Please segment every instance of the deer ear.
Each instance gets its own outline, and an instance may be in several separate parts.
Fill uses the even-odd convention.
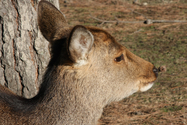
[[[38,23],[40,30],[45,38],[50,42],[60,39],[67,36],[69,28],[66,22],[65,16],[53,5],[50,3],[46,1],[40,1],[38,7]]]
[[[83,26],[82,26],[79,25],[74,27],[70,34],[69,41],[69,49],[70,57],[76,64],[80,66],[81,65],[85,65],[87,62],[87,58],[90,51],[92,47],[94,40],[94,38],[92,34],[88,29]]]

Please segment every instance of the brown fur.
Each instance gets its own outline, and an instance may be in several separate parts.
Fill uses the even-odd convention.
[[[38,94],[33,98],[27,99],[17,96],[4,87],[0,86],[0,124],[7,125],[23,125],[21,124],[30,125],[50,125],[54,124],[61,125],[59,124],[68,125],[95,125],[100,117],[105,106],[113,101],[118,101],[140,90],[152,82],[156,80],[157,73],[153,72],[154,66],[150,63],[133,54],[123,46],[118,43],[109,33],[101,29],[90,27],[76,26],[71,30],[66,23],[64,16],[52,5],[45,1],[39,2],[38,13],[38,23],[41,31],[44,36],[51,44],[52,49],[51,50],[52,56],[45,74]],[[121,56],[123,53],[124,57],[119,61],[115,61],[116,58]]]

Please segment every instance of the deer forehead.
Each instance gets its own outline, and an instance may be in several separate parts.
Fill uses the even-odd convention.
[[[113,36],[112,36],[107,32],[103,30],[98,28],[88,27],[88,28],[93,35],[94,37],[94,43],[96,47],[97,48],[101,50],[98,52],[104,52],[108,54],[116,55],[116,54],[125,52],[125,50],[126,50],[124,46],[121,45],[117,42],[116,41]]]
[[[93,34],[95,38],[102,40],[105,44],[109,44],[111,41],[115,41],[115,40],[109,33],[104,30],[98,28],[92,27],[87,27],[88,30]]]

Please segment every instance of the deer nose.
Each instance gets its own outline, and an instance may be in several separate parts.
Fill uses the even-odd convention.
[[[158,73],[159,71],[155,66],[153,69],[153,73],[154,72],[156,77],[158,77]]]

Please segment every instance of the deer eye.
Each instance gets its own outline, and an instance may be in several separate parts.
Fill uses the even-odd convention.
[[[116,63],[117,62],[121,62],[119,61],[124,60],[124,55],[122,53],[119,57],[115,58]]]

